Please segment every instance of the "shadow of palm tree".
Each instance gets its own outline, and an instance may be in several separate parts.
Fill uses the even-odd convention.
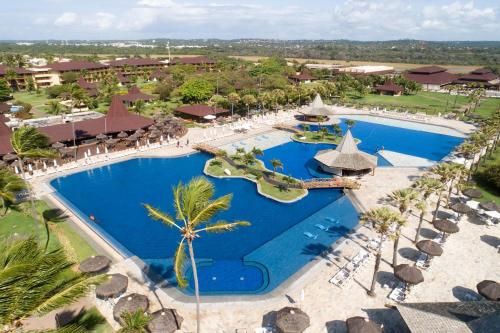
[[[325,323],[327,333],[346,333],[347,331],[347,327],[345,322],[341,320],[333,320]]]
[[[460,286],[456,286],[452,288],[452,290],[453,296],[459,300],[464,302],[467,301],[474,301],[481,300],[482,296],[480,295],[475,291],[469,288],[464,287]]]
[[[62,210],[58,208],[53,208],[55,209],[48,209],[43,211],[42,215],[45,220],[52,223],[59,223],[65,221],[69,216]]]
[[[368,318],[372,321],[380,325],[383,325],[383,333],[411,333],[408,327],[398,311],[392,308],[382,308],[380,309],[363,309],[366,313]]]
[[[481,241],[482,241],[491,246],[495,248],[498,248],[500,245],[500,238],[499,238],[495,236],[487,235],[484,235],[480,236]]]
[[[420,251],[417,250],[413,248],[407,247],[405,248],[400,248],[398,251],[399,253],[402,257],[416,262],[418,259],[420,255]]]

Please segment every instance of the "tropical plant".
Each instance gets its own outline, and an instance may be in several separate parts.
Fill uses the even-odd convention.
[[[275,175],[277,169],[283,169],[283,165],[281,161],[277,159],[271,159],[270,162],[273,168],[273,175]]]
[[[173,189],[174,207],[176,214],[176,218],[171,217],[170,215],[155,208],[148,204],[144,205],[150,217],[170,227],[177,229],[181,235],[181,240],[174,256],[174,269],[179,287],[184,288],[188,285],[188,281],[184,275],[186,258],[185,247],[185,243],[187,243],[188,249],[193,275],[196,302],[197,332],[200,333],[200,300],[198,278],[193,246],[193,241],[201,236],[202,232],[213,233],[231,231],[240,226],[249,226],[250,223],[243,221],[237,221],[229,223],[225,221],[220,221],[212,222],[212,220],[218,213],[229,209],[232,195],[230,194],[214,199],[215,189],[214,185],[204,177],[198,177],[193,179],[186,186],[181,182]]]
[[[407,188],[394,191],[389,195],[389,199],[393,204],[397,206],[402,218],[397,221],[395,230],[394,235],[393,258],[392,266],[394,267],[397,266],[398,250],[401,231],[401,227],[406,223],[407,213],[409,208],[414,201],[418,198],[418,194],[414,189],[410,188]]]
[[[236,153],[240,155],[244,155],[246,153],[244,148],[243,147],[240,147],[236,148]]]
[[[136,113],[140,114],[144,111],[145,105],[145,104],[144,100],[138,100],[136,101],[135,102],[133,108]]]
[[[251,153],[245,153],[242,157],[242,163],[248,167],[256,163],[256,158],[254,154],[250,152]]]
[[[251,153],[255,156],[263,156],[264,154],[264,153],[261,149],[254,147],[253,147],[251,151]]]
[[[370,224],[373,230],[380,236],[378,245],[374,270],[371,286],[368,292],[369,296],[375,296],[375,286],[381,260],[383,244],[386,238],[393,237],[394,224],[400,221],[402,218],[400,214],[386,207],[380,207],[370,210],[362,215],[360,221],[365,224]]]
[[[118,330],[118,333],[148,333],[147,326],[151,319],[149,315],[140,309],[139,309],[132,313],[127,311],[122,314],[121,317],[123,321],[122,328]]]
[[[62,106],[59,102],[60,101],[52,100],[47,103],[48,107],[48,114],[59,115],[66,112],[66,108]]]
[[[438,192],[438,198],[433,216],[433,223],[437,219],[437,215],[443,198],[443,190],[448,189],[452,180],[455,176],[453,167],[451,163],[440,163],[431,169],[431,172],[437,175],[439,179],[444,186],[444,188]]]
[[[57,153],[53,150],[48,148],[49,141],[48,137],[38,131],[35,127],[28,126],[24,126],[12,132],[11,139],[12,150],[17,154],[17,160],[23,179],[26,180],[26,176],[24,168],[24,158],[53,158],[57,156]],[[29,196],[31,208],[31,214],[34,220],[37,221],[37,217],[35,204],[35,200],[33,192],[29,182],[26,182],[26,184]],[[45,227],[47,235],[46,247],[48,246],[49,234],[49,229],[47,224],[45,222]]]
[[[45,251],[32,236],[25,239],[6,241],[0,248],[0,297],[0,323],[8,333],[22,325],[22,320],[30,316],[42,316],[54,310],[71,304],[88,293],[91,286],[101,283],[105,278],[104,276],[86,276],[71,270],[73,263],[68,261],[62,249],[57,249],[50,251]]]
[[[26,183],[16,175],[9,170],[5,168],[0,168],[0,200],[2,207],[4,210],[1,216],[4,216],[7,212],[9,205],[16,201],[16,194],[20,191],[26,188]]]
[[[351,128],[355,126],[356,122],[356,121],[351,119],[347,119],[344,121],[345,123],[348,127],[349,128]]]
[[[416,243],[419,241],[420,233],[423,222],[425,215],[427,212],[427,202],[424,200],[422,200],[415,204],[415,206],[420,212],[419,219],[419,223],[417,228],[415,237],[414,242]]]

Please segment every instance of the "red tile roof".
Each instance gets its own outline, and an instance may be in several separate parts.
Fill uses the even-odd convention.
[[[116,76],[119,82],[119,83],[123,84],[127,84],[131,83],[131,80],[124,75],[123,73],[119,72],[115,74],[117,75]]]
[[[392,80],[388,80],[382,85],[377,85],[375,88],[376,91],[383,91],[388,92],[399,93],[404,91],[404,89],[402,86],[398,85],[395,84]]]
[[[11,135],[11,131],[9,127],[6,125],[4,119],[0,120],[0,155],[4,155],[13,152],[13,149],[10,140]]]
[[[451,83],[457,79],[456,75],[449,73],[445,71],[439,71],[441,72],[426,73],[422,73],[408,72],[403,75],[408,79],[414,81],[420,84],[429,84],[442,85]]]
[[[464,82],[468,81],[477,82],[481,82],[486,83],[499,79],[499,76],[496,75],[489,70],[485,69],[478,69],[480,70],[475,70],[468,74],[459,77],[457,81]]]
[[[39,66],[35,68],[49,68],[55,71],[65,72],[66,71],[79,71],[84,69],[88,70],[99,69],[104,69],[108,67],[108,65],[101,64],[83,60],[77,61],[60,62],[49,64],[45,66]]]
[[[203,56],[197,56],[195,57],[190,57],[174,58],[171,63],[174,64],[183,64],[200,65],[211,64],[215,64],[215,61],[208,58],[209,57]]]
[[[195,105],[187,105],[179,107],[174,110],[177,112],[182,113],[198,117],[204,117],[208,115],[215,115],[223,113],[228,113],[229,111],[225,109],[222,109],[211,107],[207,105],[197,104],[193,104]]]
[[[126,95],[122,95],[121,98],[123,101],[130,102],[135,102],[138,100],[150,101],[154,99],[154,96],[143,93],[140,90],[137,86],[132,86],[134,87],[131,87]]]
[[[17,73],[18,74],[30,74],[33,72],[25,68],[19,67],[9,67],[4,65],[0,65],[0,76],[2,76],[6,74],[9,69],[10,69]]]
[[[162,79],[168,77],[168,75],[165,71],[161,69],[157,69],[150,75],[149,80],[158,79]]]
[[[110,61],[109,64],[112,67],[120,67],[125,65],[132,66],[154,66],[165,65],[165,64],[156,59],[148,58],[128,58],[130,59],[125,59]]]
[[[130,131],[148,127],[154,123],[152,119],[129,113],[122,101],[119,95],[113,97],[112,102],[105,117],[80,121],[74,123],[75,132],[73,134],[73,123],[67,123],[38,128],[41,132],[46,134],[49,138],[51,143],[60,141],[62,142],[72,140],[74,135],[79,139],[91,138],[96,136],[101,133],[117,133],[123,131]]]
[[[425,67],[421,67],[414,69],[408,70],[409,73],[427,74],[431,74],[435,73],[442,72],[446,71],[446,69],[442,67],[438,66],[423,66]]]

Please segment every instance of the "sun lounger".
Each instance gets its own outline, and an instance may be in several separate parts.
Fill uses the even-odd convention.
[[[325,220],[326,220],[333,223],[338,224],[341,222],[337,219],[330,217],[326,217]]]
[[[392,291],[389,295],[388,298],[396,302],[404,302],[406,295],[405,284],[402,282],[400,282]]]
[[[328,231],[329,229],[329,228],[321,224],[315,224],[315,228],[316,227],[321,230],[324,231]]]
[[[340,287],[344,285],[349,279],[351,276],[350,271],[349,271],[345,268],[343,268],[337,272],[330,280],[329,282],[336,285]]]
[[[304,232],[304,235],[309,238],[316,239],[317,239],[318,235],[317,234],[315,235],[309,232]]]

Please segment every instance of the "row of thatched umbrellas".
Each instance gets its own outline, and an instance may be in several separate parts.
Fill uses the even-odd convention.
[[[483,197],[483,195],[481,191],[477,189],[473,188],[468,188],[461,192],[470,199],[478,199]],[[487,201],[489,202],[480,202],[479,205],[481,208],[487,211],[495,211],[500,212],[500,205],[499,205],[492,201]]]

